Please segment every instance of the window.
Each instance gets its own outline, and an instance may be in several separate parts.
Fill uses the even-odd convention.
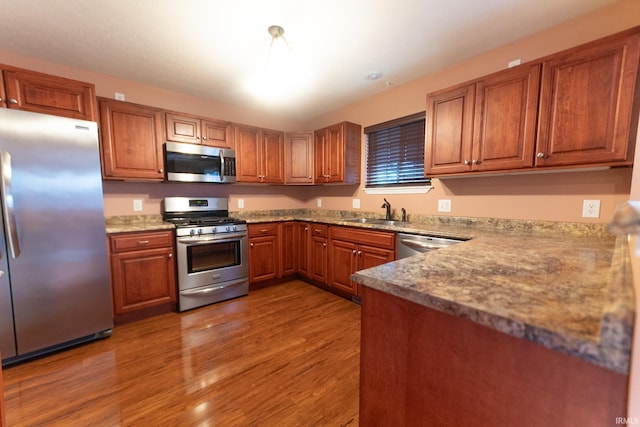
[[[364,131],[367,136],[366,151],[366,188],[397,186],[424,186],[430,184],[430,179],[424,177],[424,148],[425,126],[425,112],[409,116],[365,128]]]

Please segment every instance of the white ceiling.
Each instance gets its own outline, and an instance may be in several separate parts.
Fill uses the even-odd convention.
[[[389,86],[397,86],[483,52],[611,3],[616,0],[147,0],[0,0],[0,49],[78,68],[148,84],[229,104],[260,108],[298,120],[305,121],[382,91]],[[259,99],[247,89],[247,82],[265,72],[271,38],[266,29],[273,24],[283,26],[294,64],[287,67],[294,75],[285,77],[286,83],[293,83],[306,72],[307,84],[268,99]],[[374,70],[384,74],[380,80],[371,81],[366,78]],[[280,89],[272,83],[270,89]]]

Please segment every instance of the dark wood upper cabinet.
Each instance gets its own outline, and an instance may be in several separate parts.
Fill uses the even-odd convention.
[[[569,165],[608,162],[632,163],[632,144],[629,138],[635,136],[634,122],[637,117],[637,110],[634,115],[634,103],[638,104],[638,66],[640,58],[640,31],[635,29],[563,52],[543,61],[540,103],[540,116],[536,165],[541,166]]]
[[[233,149],[234,145],[232,123],[214,119],[195,116],[181,113],[167,112],[165,115],[166,135],[166,139],[170,141],[201,144],[216,147]]]
[[[161,181],[164,177],[162,147],[163,111],[160,109],[111,99],[99,98],[100,118],[101,155],[103,178],[108,179],[117,179],[152,180]]]
[[[361,154],[361,145],[362,129],[360,125],[347,122],[343,122],[322,129],[316,130],[314,134],[314,180],[316,184],[331,183],[358,184],[360,180]]]
[[[4,65],[0,65],[0,69],[2,76],[2,81],[0,85],[0,106],[34,112],[86,120],[96,121],[97,115],[95,88],[94,84],[79,81]]]
[[[427,97],[425,148],[425,176],[457,175],[475,172],[517,171],[538,169],[597,166],[630,165],[633,161],[634,138],[639,104],[638,69],[640,58],[640,27],[621,33],[450,88],[431,93]]]
[[[309,132],[305,133],[287,133],[285,139],[285,159],[284,163],[285,169],[284,179],[286,184],[298,185],[309,184],[313,184],[314,166],[314,144],[313,133]]]
[[[275,131],[243,125],[235,125],[236,156],[237,162],[237,182],[283,184],[284,182],[284,132]]]

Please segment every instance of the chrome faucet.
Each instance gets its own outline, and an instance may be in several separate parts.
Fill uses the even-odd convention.
[[[386,208],[386,215],[385,219],[388,221],[391,220],[391,205],[384,197],[384,202],[381,207],[384,208]]]

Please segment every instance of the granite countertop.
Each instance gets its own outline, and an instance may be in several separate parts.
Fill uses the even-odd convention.
[[[500,331],[588,361],[619,373],[628,374],[635,309],[627,239],[621,236],[533,235],[491,235],[487,234],[459,244],[358,272],[351,277],[361,284],[437,310],[459,316]]]
[[[635,312],[634,294],[627,237],[612,235],[603,224],[564,223],[537,221],[417,216],[411,222],[399,226],[348,222],[354,212],[301,210],[287,211],[230,212],[231,216],[245,219],[248,224],[291,220],[455,238],[466,241],[459,244],[354,273],[352,279],[364,285],[428,307],[462,317],[500,331],[588,361],[619,373],[628,374]],[[139,217],[116,217],[107,219],[107,233],[173,228],[172,224],[162,222],[160,215]]]
[[[115,216],[106,218],[105,221],[106,233],[110,234],[128,232],[136,232],[173,229],[176,227],[173,224],[163,221],[161,215],[139,215],[137,216]]]

